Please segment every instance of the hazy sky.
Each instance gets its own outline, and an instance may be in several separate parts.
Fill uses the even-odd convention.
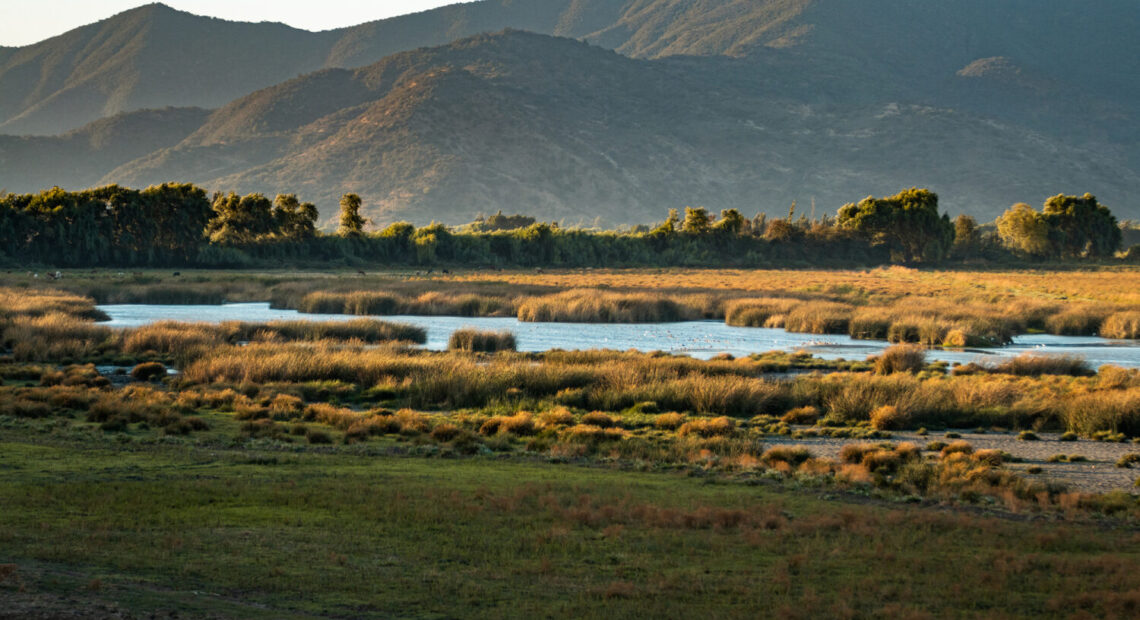
[[[187,12],[238,21],[274,21],[309,30],[325,30],[461,2],[466,0],[182,0],[163,0],[164,4]],[[137,6],[148,4],[151,0],[0,0],[0,46],[18,46],[27,45],[62,33],[79,26],[92,23]]]

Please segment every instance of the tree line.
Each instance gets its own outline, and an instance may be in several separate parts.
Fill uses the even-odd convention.
[[[763,213],[749,219],[734,208],[716,214],[700,207],[671,210],[663,222],[617,231],[567,229],[523,215],[494,215],[455,229],[436,223],[418,228],[404,221],[371,231],[357,194],[342,196],[336,233],[319,231],[317,207],[287,193],[270,200],[262,194],[213,194],[191,184],[165,184],[140,190],[111,186],[75,192],[55,188],[31,195],[0,194],[0,260],[8,264],[46,264],[70,267],[107,266],[172,266],[239,267],[282,263],[523,266],[844,266],[894,263],[935,264],[946,261],[1105,258],[1121,249],[1121,229],[1111,211],[1092,196],[1054,196],[1039,212],[1024,204],[1014,205],[991,226],[981,226],[969,215],[951,219],[939,210],[937,193],[915,187],[886,198],[869,197],[817,219],[796,215],[794,203],[785,218],[770,218]]]

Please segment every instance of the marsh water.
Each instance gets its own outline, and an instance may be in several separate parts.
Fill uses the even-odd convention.
[[[733,327],[718,321],[628,324],[568,323],[523,323],[513,317],[397,316],[373,317],[423,327],[427,332],[426,349],[445,350],[450,333],[465,326],[488,330],[506,330],[514,333],[519,351],[539,352],[554,349],[600,349],[653,351],[657,350],[706,359],[722,352],[738,356],[777,350],[790,351],[804,350],[824,359],[860,359],[877,354],[890,344],[884,341],[856,340],[844,335],[824,335],[791,333],[780,329]],[[955,362],[991,362],[1029,351],[1042,354],[1066,354],[1083,356],[1093,368],[1103,364],[1140,367],[1140,342],[1124,340],[1118,341],[1094,337],[1023,335],[1015,338],[1013,345],[990,349],[931,350],[927,358]],[[292,310],[271,308],[269,303],[238,303],[219,305],[108,305],[98,306],[112,319],[104,324],[114,327],[135,327],[163,320],[216,323],[234,320],[252,322],[280,320],[343,321],[362,317],[336,314],[305,314]]]

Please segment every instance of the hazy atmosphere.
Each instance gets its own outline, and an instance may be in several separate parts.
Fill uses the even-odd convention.
[[[164,3],[174,8],[200,15],[235,21],[262,22],[279,22],[299,29],[318,31],[348,26],[451,4],[458,4],[465,0],[325,0],[317,2],[283,0],[272,2],[261,0],[169,0]],[[5,0],[0,6],[0,46],[12,47],[32,44],[86,24],[101,20],[123,11],[148,4],[145,0]]]
[[[0,2],[0,620],[418,618],[1026,618],[1135,618],[1140,607],[1140,8],[1136,0],[480,0],[444,6],[440,2]]]

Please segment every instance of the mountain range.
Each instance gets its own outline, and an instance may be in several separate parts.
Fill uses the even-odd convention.
[[[1140,161],[1140,44],[1131,35],[1140,24],[1140,5],[1124,0],[946,0],[935,4],[883,0],[486,0],[315,34],[278,24],[244,24],[194,16],[151,4],[25,48],[0,48],[0,134],[0,176],[0,188],[13,192],[114,182],[138,186],[177,179],[224,191],[296,192],[331,216],[340,193],[358,192],[373,220],[460,223],[480,212],[519,211],[562,222],[646,223],[686,204],[783,214],[794,199],[830,212],[843,203],[916,185],[939,191],[946,209],[990,219],[1016,201],[1039,203],[1054,193],[1095,193],[1121,217],[1139,217]]]

